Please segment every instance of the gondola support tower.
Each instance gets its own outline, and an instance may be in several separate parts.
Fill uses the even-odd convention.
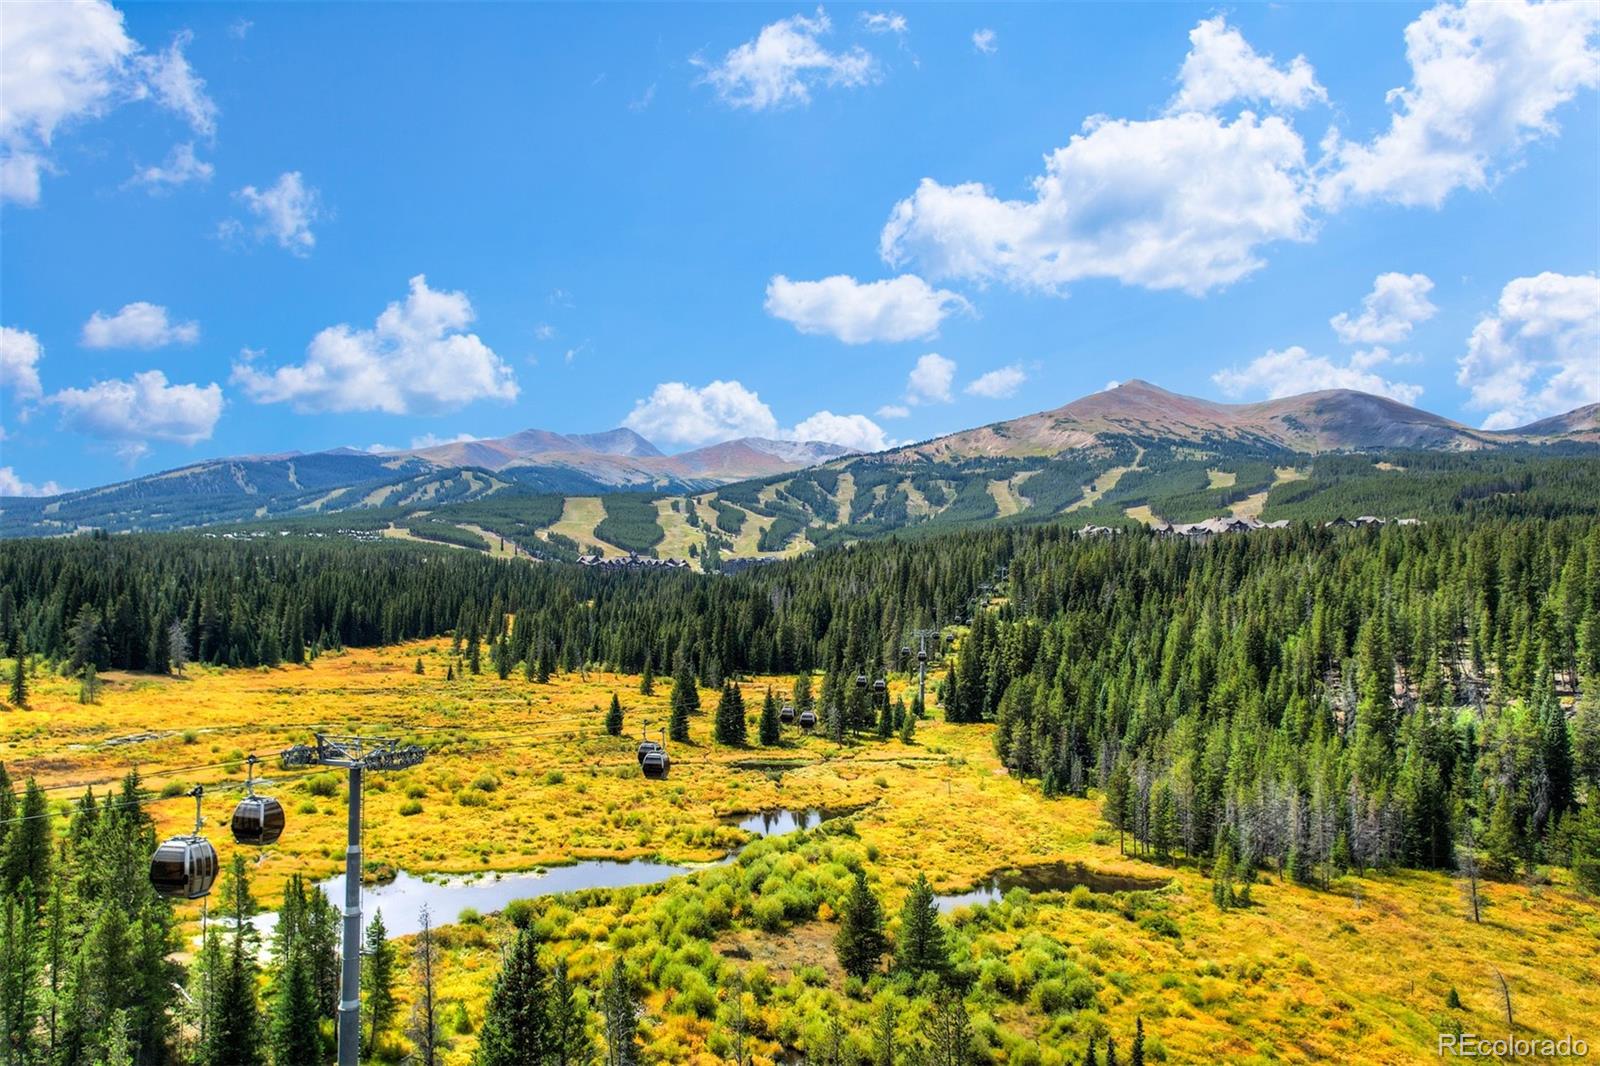
[[[360,988],[362,840],[362,785],[365,771],[402,770],[422,763],[425,749],[390,738],[316,733],[314,744],[294,746],[280,753],[281,762],[286,769],[318,765],[347,769],[348,778],[347,842],[342,937],[342,965],[337,1028],[338,1066],[359,1066],[360,1030]]]

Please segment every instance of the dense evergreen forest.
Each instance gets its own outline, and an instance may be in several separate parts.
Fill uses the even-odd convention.
[[[687,668],[712,687],[730,673],[828,671],[824,702],[848,703],[848,689],[832,679],[894,663],[906,629],[971,620],[944,689],[945,714],[955,721],[996,721],[998,753],[1017,773],[1040,776],[1047,792],[1081,792],[1092,783],[1132,797],[1109,813],[1145,848],[1208,856],[1221,839],[1247,863],[1298,863],[1303,873],[1335,863],[1451,866],[1463,816],[1477,814],[1503,862],[1512,851],[1528,866],[1554,848],[1581,786],[1600,772],[1593,680],[1600,675],[1600,522],[1573,518],[1339,531],[1306,525],[1195,544],[1137,533],[1080,541],[1059,527],[990,529],[907,543],[891,539],[720,578],[677,573],[600,574],[562,565],[512,565],[425,546],[225,542],[177,536],[18,542],[0,548],[0,628],[21,648],[72,668],[167,670],[173,656],[224,665],[296,663],[326,647],[388,643],[450,631],[497,663],[537,662],[548,671],[595,663],[630,672]],[[999,568],[1010,567],[994,611],[972,606]]]
[[[937,622],[954,637],[939,701],[950,722],[992,722],[1000,759],[1048,796],[1098,793],[1113,831],[1150,859],[1205,863],[1220,907],[1248,902],[1250,880],[1264,868],[1313,886],[1344,872],[1394,865],[1460,869],[1469,876],[1521,877],[1545,865],[1571,866],[1579,884],[1600,893],[1600,520],[1579,516],[1339,529],[1304,523],[1199,543],[1140,532],[1081,539],[1059,526],[1003,526],[910,540],[887,538],[726,576],[644,572],[604,574],[571,565],[511,563],[429,545],[220,540],[180,535],[13,542],[0,545],[0,629],[24,656],[60,669],[166,670],[186,658],[232,666],[301,662],[325,649],[454,632],[476,669],[527,667],[530,678],[591,663],[719,685],[731,674],[824,672],[818,695],[830,732],[871,731],[870,709],[849,679],[859,671],[895,666],[909,630]],[[141,870],[153,839],[131,780],[121,796],[82,800],[55,857],[42,793],[0,782],[0,871],[6,951],[0,954],[10,1047],[47,1035],[56,1063],[112,1061],[103,1036],[113,1012],[130,1041],[123,1061],[162,1062],[175,1010],[171,909],[149,895]],[[303,998],[328,994],[311,972],[328,961],[324,916],[304,919]],[[217,942],[203,956],[212,974],[225,974],[240,946]]]

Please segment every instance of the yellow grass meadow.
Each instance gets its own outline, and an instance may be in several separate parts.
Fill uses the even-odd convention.
[[[1143,1017],[1153,1058],[1174,1062],[1337,1062],[1386,1064],[1435,1061],[1438,1032],[1455,1027],[1490,1038],[1506,1034],[1496,970],[1510,989],[1520,1038],[1580,1036],[1600,1055],[1600,910],[1558,872],[1552,884],[1487,884],[1484,921],[1468,922],[1459,887],[1444,873],[1412,872],[1340,878],[1325,892],[1265,878],[1248,909],[1221,912],[1211,903],[1209,879],[1191,866],[1163,867],[1121,855],[1093,800],[1050,800],[1007,774],[992,752],[990,727],[921,722],[912,744],[874,738],[843,746],[788,730],[781,749],[726,749],[709,741],[715,691],[703,691],[690,745],[674,745],[671,778],[653,783],[640,776],[632,749],[644,721],[666,724],[670,681],[643,697],[637,676],[563,674],[542,685],[490,673],[447,680],[448,640],[324,655],[309,666],[241,671],[191,667],[184,679],[108,674],[97,705],[79,704],[77,682],[39,675],[29,710],[0,712],[0,756],[18,782],[33,775],[63,808],[91,781],[110,787],[133,765],[147,775],[160,832],[186,831],[194,809],[179,791],[204,783],[206,832],[229,862],[228,816],[242,789],[246,753],[263,756],[257,784],[284,800],[289,825],[277,846],[248,851],[257,898],[272,908],[292,872],[318,881],[341,870],[346,835],[342,771],[282,772],[271,755],[320,731],[394,735],[428,748],[422,766],[369,779],[364,847],[372,874],[518,871],[594,857],[710,861],[749,840],[728,816],[780,807],[859,808],[833,842],[866,864],[891,916],[918,871],[942,890],[966,889],[997,869],[1060,862],[1171,882],[1158,894],[1177,935],[1154,932],[1114,905],[1085,906],[1082,892],[1007,897],[1016,922],[984,921],[969,940],[976,955],[1025,969],[1032,937],[1047,936],[1098,981],[1095,1010],[1122,1044],[1133,1017]],[[833,909],[772,934],[750,921],[748,901],[734,900],[732,923],[705,946],[782,991],[756,1003],[751,1022],[757,1061],[770,1060],[794,1014],[848,991],[832,957]],[[508,923],[491,915],[446,928],[440,993],[455,1017],[448,1063],[469,1062]],[[609,967],[609,935],[646,901],[694,891],[694,873],[612,901],[597,893],[540,903],[578,979],[594,981]],[[985,1022],[1005,1032],[1006,1062],[1073,1063],[1083,1048],[1049,1039],[1057,1009],[1036,995],[1002,1001]],[[672,991],[653,994],[648,1047],[662,1062],[721,1062],[711,1022],[671,1010]],[[764,688],[787,694],[792,677],[747,681],[752,738]],[[613,691],[625,706],[626,736],[607,737],[602,722]],[[395,1057],[405,1052],[400,1022],[383,1045]],[[958,926],[976,921],[970,908],[949,916]],[[1445,1006],[1454,988],[1462,1007]]]

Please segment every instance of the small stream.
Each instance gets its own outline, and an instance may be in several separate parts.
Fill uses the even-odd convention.
[[[591,859],[532,871],[462,875],[415,875],[402,870],[388,883],[364,886],[362,908],[364,923],[377,909],[382,911],[385,927],[392,938],[419,932],[422,908],[426,906],[434,925],[453,923],[468,908],[484,913],[499,911],[514,900],[593,889],[654,885],[685,874],[734,861],[742,849],[736,849],[717,861],[697,864],[673,863],[645,860]],[[855,811],[848,808],[779,809],[730,818],[724,821],[762,839],[816,827],[823,822]],[[342,873],[316,885],[338,909],[343,907],[344,881]],[[268,942],[278,921],[275,911],[258,915],[252,920]]]
[[[964,906],[983,905],[997,902],[1013,889],[1020,888],[1030,893],[1068,891],[1080,885],[1095,893],[1108,893],[1156,890],[1170,883],[1165,879],[1107,873],[1089,868],[1081,863],[1052,863],[1043,865],[997,871],[968,891],[935,896],[936,906],[941,913],[948,913]]]

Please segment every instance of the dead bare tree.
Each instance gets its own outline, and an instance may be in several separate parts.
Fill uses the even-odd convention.
[[[1479,889],[1480,873],[1477,850],[1477,843],[1471,819],[1467,817],[1464,821],[1458,840],[1457,851],[1457,866],[1470,907],[1471,918],[1474,923],[1481,923],[1481,909]]]
[[[1508,985],[1502,973],[1496,968],[1491,967],[1497,980],[1502,997],[1508,1029],[1508,1035],[1513,1036],[1515,1031],[1511,996]]]
[[[420,917],[421,924],[416,943],[415,956],[417,995],[413,1008],[408,1034],[414,1046],[412,1060],[415,1066],[437,1066],[440,1047],[440,1028],[438,1023],[435,981],[435,972],[438,956],[438,948],[434,938],[429,912],[424,904]]]

